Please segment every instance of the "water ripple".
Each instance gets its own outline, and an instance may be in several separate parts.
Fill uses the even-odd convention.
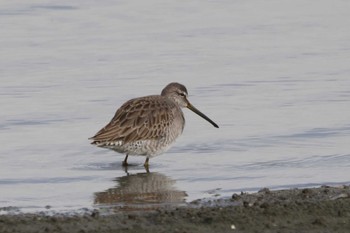
[[[0,179],[0,184],[3,185],[10,185],[29,184],[43,184],[72,183],[82,181],[92,180],[96,177],[90,176],[83,176],[79,177],[63,177],[43,178],[38,178],[18,179]]]

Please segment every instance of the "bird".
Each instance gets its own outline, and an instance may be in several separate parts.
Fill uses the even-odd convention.
[[[219,126],[196,108],[189,102],[187,88],[183,85],[173,81],[162,90],[160,95],[151,95],[132,99],[126,102],[116,111],[114,116],[108,124],[96,133],[93,137],[89,138],[92,144],[102,148],[106,148],[126,155],[122,164],[123,168],[128,166],[128,155],[136,155],[147,156],[143,166],[148,170],[149,166],[149,159],[161,154],[169,149],[176,139],[182,134],[185,124],[185,120],[182,108],[188,108],[198,115],[203,118],[217,128],[219,128]]]

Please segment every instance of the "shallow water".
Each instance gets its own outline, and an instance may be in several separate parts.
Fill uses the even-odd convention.
[[[9,1],[0,3],[0,71],[1,75],[0,94],[0,141],[0,207],[15,206],[25,212],[48,210],[59,211],[73,211],[83,208],[105,208],[110,206],[128,210],[149,209],[159,205],[183,204],[199,198],[229,197],[234,192],[259,190],[264,187],[275,189],[294,187],[307,187],[325,184],[350,184],[350,75],[349,60],[350,56],[349,3],[341,0],[312,2],[302,1],[197,1],[177,2],[152,0],[144,3],[129,1],[62,1],[40,1]],[[185,109],[187,123],[183,134],[168,152],[151,160],[150,174],[145,174],[142,157],[129,157],[131,165],[126,172],[121,165],[124,156],[89,144],[88,137],[92,136],[111,119],[116,109],[129,98],[159,93],[164,86],[173,80],[185,84],[189,92],[191,103],[220,125],[219,130]]]

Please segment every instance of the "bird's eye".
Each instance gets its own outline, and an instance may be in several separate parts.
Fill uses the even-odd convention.
[[[185,97],[186,96],[185,93],[179,93],[180,96]]]

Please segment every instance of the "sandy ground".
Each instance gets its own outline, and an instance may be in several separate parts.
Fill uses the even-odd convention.
[[[91,232],[187,232],[211,232],[278,232],[319,233],[350,232],[350,186],[332,187],[325,187],[306,189],[296,189],[277,191],[271,191],[267,189],[263,189],[256,193],[250,194],[242,193],[233,195],[231,199],[221,199],[213,201],[198,200],[186,207],[168,208],[163,207],[149,212],[122,212],[103,216],[98,210],[83,214],[57,214],[53,216],[49,216],[42,214],[28,214],[0,215],[0,232],[24,232],[28,233],[35,232],[76,232],[80,233]]]

